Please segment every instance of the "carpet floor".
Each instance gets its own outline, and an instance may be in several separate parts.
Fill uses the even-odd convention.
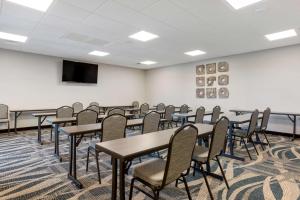
[[[111,161],[109,156],[104,153],[100,154],[100,163],[102,184],[98,184],[95,160],[92,156],[90,162],[89,172],[85,171],[87,148],[91,140],[89,139],[83,140],[78,149],[77,164],[77,173],[78,179],[84,184],[84,189],[77,189],[67,177],[68,169],[68,158],[69,144],[67,136],[61,136],[60,149],[61,155],[65,154],[63,162],[59,162],[57,158],[53,156],[54,148],[54,144],[49,142],[41,146],[37,141],[37,131],[27,131],[0,135],[0,200],[57,199],[62,200],[66,199],[75,200],[92,199],[110,199],[111,195]],[[225,183],[211,177],[208,177],[215,199],[247,199],[256,200],[265,199],[269,200],[278,199],[292,200],[296,199],[300,199],[300,141],[291,142],[289,138],[278,136],[269,136],[271,146],[264,150],[259,147],[259,156],[257,156],[253,148],[249,147],[254,160],[250,160],[243,146],[238,145],[235,150],[236,154],[246,158],[244,162],[222,157],[221,161],[225,171],[230,187],[228,191],[226,187]],[[191,174],[187,177],[188,183],[193,199],[209,199],[208,191],[201,173],[197,172],[195,176]],[[177,189],[173,183],[161,191],[160,198],[173,200],[176,199],[188,199],[183,185],[181,182]],[[150,199],[142,193],[134,190],[134,199]],[[130,172],[126,179],[126,194],[128,199],[130,181],[132,177]],[[214,173],[221,174],[216,163],[212,162],[211,169]],[[49,141],[49,129],[43,130],[43,140]],[[139,134],[138,131],[129,130],[130,135]],[[150,156],[145,156],[142,160],[154,159]],[[139,164],[138,159],[132,165]]]

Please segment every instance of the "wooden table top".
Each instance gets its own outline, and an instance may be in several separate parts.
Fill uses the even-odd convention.
[[[64,133],[70,135],[80,135],[86,133],[94,132],[96,131],[100,131],[102,127],[100,122],[95,124],[91,124],[85,125],[61,127],[59,130]],[[141,125],[143,124],[143,119],[133,119],[131,120],[127,120],[127,127],[129,127]]]
[[[62,118],[55,118],[57,117],[51,119],[47,119],[47,122],[54,124],[58,124],[63,123],[72,122],[76,121],[77,118],[76,117]],[[106,113],[105,115],[98,115],[98,119],[105,119],[103,118],[107,117]],[[126,112],[125,117],[131,117],[135,115],[131,114],[127,113]]]
[[[96,144],[96,148],[100,151],[104,152],[116,158],[125,160],[130,158],[134,158],[143,155],[156,151],[161,150],[167,148],[171,137],[175,132],[177,128],[168,129],[136,136],[109,141]],[[194,124],[198,129],[198,137],[204,136],[210,134],[213,130],[213,125],[203,124]]]
[[[13,109],[9,111],[12,112],[38,112],[49,111],[53,111],[57,109],[58,108],[43,108],[45,109],[38,108],[40,109]]]
[[[196,115],[196,113],[194,112],[190,112],[192,113],[174,113],[173,116],[180,117],[195,117]],[[212,115],[213,111],[206,111],[204,115]]]
[[[271,111],[271,114],[278,115],[291,115],[300,116],[300,113],[290,112],[285,112]],[[254,111],[252,110],[248,110],[236,109],[232,109],[228,111],[233,112],[249,113],[251,113]],[[263,111],[260,111],[260,113],[263,113]]]

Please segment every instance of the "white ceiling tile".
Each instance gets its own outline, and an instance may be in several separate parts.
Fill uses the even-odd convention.
[[[107,1],[109,0],[61,0],[69,4],[73,5],[77,7],[91,12],[93,11],[103,4]]]

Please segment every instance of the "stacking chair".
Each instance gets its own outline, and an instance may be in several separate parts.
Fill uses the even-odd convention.
[[[215,106],[213,109],[213,111],[211,119],[210,124],[214,124],[212,125],[216,124],[216,123],[219,119],[221,113],[221,109],[220,106]]]
[[[87,107],[87,109],[92,110],[98,113],[99,114],[100,114],[101,108],[99,106],[95,105],[89,105],[91,106]]]
[[[144,193],[151,198],[158,200],[160,191],[167,185],[168,185],[180,178],[184,183],[189,199],[191,200],[191,196],[189,190],[185,176],[189,174],[190,165],[193,152],[198,133],[197,128],[192,125],[186,125],[176,130],[174,135],[171,138],[169,143],[167,159],[153,159],[137,165],[133,170],[133,178],[131,184],[129,198],[131,200],[133,191],[134,184],[136,180],[147,186],[152,190],[154,195],[148,193],[137,187],[137,189]]]
[[[179,113],[183,114],[188,113],[189,109],[188,105],[185,104],[181,106],[179,112]],[[176,128],[178,125],[178,123],[180,123],[179,119],[177,117],[173,117],[173,122],[177,123],[176,124]]]
[[[75,102],[74,104],[73,102],[72,108],[73,106],[74,113],[78,113],[83,110],[83,104],[79,102]]]
[[[170,105],[166,107],[165,112],[164,118],[163,118],[160,120],[163,126],[164,129],[165,127],[165,123],[169,124],[168,125],[168,128],[170,128],[170,126],[173,128],[172,124],[173,120],[173,114],[175,111],[175,107],[172,105]]]
[[[160,119],[160,114],[158,112],[154,111],[151,112],[145,115],[144,119],[143,120],[142,134],[144,134],[152,132],[158,131],[159,127]]]
[[[205,108],[203,106],[199,107],[196,111],[196,115],[194,121],[187,121],[190,123],[203,123],[204,121],[205,112]]]
[[[149,104],[145,103],[141,105],[140,110],[140,117],[144,117],[149,111]]]
[[[213,196],[206,176],[206,172],[204,170],[203,165],[208,164],[209,166],[210,161],[215,159],[217,162],[221,171],[223,178],[228,189],[229,189],[229,186],[222,167],[218,157],[222,154],[221,153],[225,151],[227,138],[226,136],[228,128],[229,122],[229,121],[226,117],[222,117],[216,124],[214,128],[211,141],[210,148],[208,148],[201,146],[197,146],[195,147],[192,160],[195,162],[194,168],[194,172],[195,170],[196,163],[200,165],[200,170],[202,173],[207,187],[210,195],[211,199],[213,199]]]
[[[9,113],[9,109],[7,105],[1,104],[0,105],[0,124],[7,124],[8,130],[8,134],[10,131],[10,126]]]
[[[117,139],[124,138],[125,136],[125,132],[127,123],[127,119],[125,116],[118,114],[113,114],[103,119],[102,124],[102,133],[100,138],[100,142],[103,142]],[[93,144],[88,147],[87,158],[86,167],[86,171],[88,171],[89,158],[89,154],[92,153],[95,155],[97,168],[98,174],[98,178],[100,185],[101,183],[99,161],[98,157],[100,152],[97,150],[95,144]]]
[[[99,106],[99,103],[97,102],[92,102],[88,105],[91,106]]]
[[[56,117],[59,118],[72,118],[74,114],[74,111],[72,107],[68,106],[63,106],[59,108],[56,111]],[[52,142],[52,137],[53,127],[52,125],[50,133],[50,138]],[[67,124],[65,123],[60,126],[66,126]]]
[[[133,108],[139,108],[139,102],[138,101],[134,101],[132,104]]]
[[[248,128],[246,129],[235,129],[233,133],[234,140],[236,140],[236,138],[240,138],[240,141],[243,143],[248,154],[250,159],[252,160],[252,158],[249,151],[245,141],[246,138],[248,143],[249,141],[253,146],[255,150],[257,155],[259,154],[256,147],[254,142],[253,141],[252,137],[255,132],[255,131],[257,124],[258,117],[259,113],[257,109],[255,110],[254,110],[251,116],[250,122]]]
[[[165,111],[165,107],[166,107],[164,103],[159,103],[157,106],[156,110],[159,111]]]
[[[263,134],[269,146],[270,146],[270,144],[266,134],[266,132],[269,120],[271,111],[270,108],[268,108],[264,110],[263,114],[263,118],[262,118],[260,127],[257,127],[255,131],[256,134]],[[262,144],[262,147],[264,150],[263,146]]]
[[[82,125],[93,124],[97,123],[98,119],[98,113],[96,111],[88,109],[87,109],[80,111],[77,115],[77,125]],[[84,136],[92,136],[94,135],[89,135],[85,134]],[[83,136],[84,135],[81,135],[81,139]]]
[[[112,108],[114,109],[110,109],[107,114],[109,116],[115,114],[125,115],[125,110],[124,110],[120,108]]]

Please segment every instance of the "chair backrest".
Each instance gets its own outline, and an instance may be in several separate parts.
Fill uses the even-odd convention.
[[[208,161],[212,159],[221,154],[222,151],[225,151],[226,145],[227,137],[226,137],[229,125],[229,121],[228,118],[224,117],[222,117],[216,124],[214,127],[211,142],[208,157]]]
[[[194,126],[190,124],[189,124],[182,127],[175,131],[174,135],[171,138],[169,144],[167,159],[164,176],[163,180],[162,185],[163,186],[172,182],[179,178],[183,172],[184,172],[190,168],[191,161],[198,133],[198,129]]]
[[[143,120],[143,123],[142,134],[158,131],[159,127],[160,118],[160,114],[158,112],[154,111],[151,112],[147,114],[146,115]]]
[[[87,109],[92,110],[98,113],[99,115],[100,113],[101,108],[99,106],[95,105],[90,105],[92,106],[87,107]]]
[[[113,115],[111,114],[116,114],[125,115],[125,110],[124,110],[120,108],[112,108],[114,109],[110,109],[107,114],[109,115],[107,116]]]
[[[9,117],[9,110],[8,106],[4,104],[0,104],[0,119],[8,119]]]
[[[83,110],[83,104],[80,102],[75,102],[74,104],[73,102],[72,108],[73,106],[74,113],[78,113]]]
[[[198,108],[196,112],[195,121],[195,123],[203,123],[204,121],[205,112],[205,108],[202,106]]]
[[[138,101],[134,101],[132,104],[133,108],[139,108],[139,102]]]
[[[141,105],[140,110],[141,114],[147,114],[149,111],[149,104],[145,103]]]
[[[175,107],[172,105],[170,105],[166,107],[165,112],[165,119],[168,121],[172,121],[173,117],[174,116],[172,116],[175,111]]]
[[[91,106],[99,106],[99,103],[97,102],[92,102],[88,105]]]
[[[263,118],[262,118],[260,130],[265,131],[267,128],[271,112],[270,108],[266,108],[263,113]]]
[[[59,118],[68,118],[73,117],[74,112],[72,107],[68,106],[63,106],[59,108],[56,111],[56,117]]]
[[[157,105],[157,109],[155,110],[160,111],[165,111],[165,104],[164,103],[160,103]]]
[[[259,111],[257,110],[258,109],[254,110],[251,116],[249,125],[247,134],[249,138],[253,133],[254,133],[257,125],[258,115],[259,115]]]
[[[97,123],[98,117],[98,113],[96,111],[88,109],[80,111],[77,115],[77,125],[80,125],[93,124]]]
[[[180,107],[180,111],[178,112],[183,113],[188,113],[189,109],[189,106],[185,104]]]
[[[125,116],[119,114],[115,114],[105,117],[102,122],[102,127],[101,142],[103,142],[117,139],[124,138],[125,136],[125,132],[127,123],[127,119]]]
[[[211,123],[216,123],[219,119],[221,112],[221,110],[220,106],[215,106],[213,109],[213,111],[211,119]]]

